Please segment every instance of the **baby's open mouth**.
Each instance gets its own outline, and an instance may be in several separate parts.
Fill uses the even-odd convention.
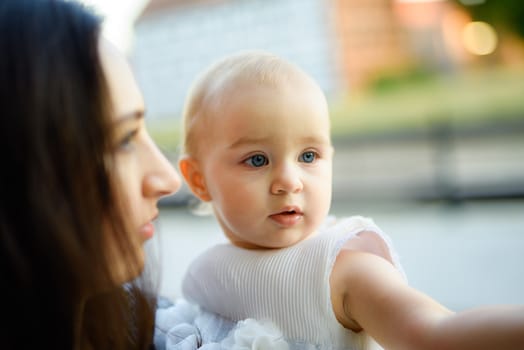
[[[278,224],[284,227],[291,227],[298,223],[302,220],[303,215],[301,211],[297,209],[291,209],[289,210],[284,210],[271,215],[270,216],[271,219]]]

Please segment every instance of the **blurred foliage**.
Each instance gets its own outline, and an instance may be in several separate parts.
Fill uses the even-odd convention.
[[[429,69],[424,67],[409,67],[402,69],[397,69],[390,71],[381,70],[376,77],[371,77],[368,88],[375,93],[380,94],[385,94],[403,87],[404,86],[408,86],[416,84],[423,84],[435,78],[435,73]]]
[[[330,106],[334,139],[350,136],[364,136],[372,134],[385,134],[397,132],[408,132],[424,131],[436,124],[443,122],[464,128],[475,128],[483,124],[490,125],[524,119],[524,71],[516,69],[502,68],[487,70],[477,70],[444,75],[419,74],[409,75],[403,81],[400,77],[384,79],[389,83],[380,83],[373,89],[351,94],[332,100]]]
[[[489,23],[497,27],[508,29],[522,38],[524,38],[524,0],[453,0],[471,14],[473,20],[484,21]]]

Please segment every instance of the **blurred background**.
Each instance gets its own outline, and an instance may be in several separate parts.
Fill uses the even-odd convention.
[[[330,105],[335,148],[333,213],[339,216],[358,215],[371,216],[393,238],[411,284],[452,308],[461,309],[485,303],[524,303],[524,2],[520,0],[410,0],[140,0],[127,12],[115,5],[116,18],[127,13],[128,27],[119,44],[127,52],[144,94],[147,106],[147,122],[154,138],[172,161],[176,164],[181,111],[186,93],[196,74],[220,57],[242,49],[265,49],[280,55],[297,64],[315,78],[326,94]],[[163,264],[161,291],[171,297],[180,296],[179,283],[184,269],[194,256],[215,242],[223,240],[213,218],[194,217],[187,208],[193,197],[185,187],[179,193],[163,201],[159,235],[155,238]],[[108,16],[107,28],[123,28]]]

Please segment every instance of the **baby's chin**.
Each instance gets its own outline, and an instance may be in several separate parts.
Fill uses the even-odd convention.
[[[240,248],[254,250],[262,250],[281,249],[290,247],[310,238],[315,236],[317,232],[316,231],[308,234],[303,234],[297,237],[290,237],[286,240],[278,240],[273,242],[266,240],[261,242],[253,241],[247,241],[231,239],[232,238],[228,237],[230,242],[234,245]]]

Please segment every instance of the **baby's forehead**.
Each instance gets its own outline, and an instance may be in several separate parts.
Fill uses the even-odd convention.
[[[257,54],[249,53],[244,55],[239,55],[233,56],[217,64],[210,72],[210,77],[217,82],[225,85],[246,84],[257,84],[278,85],[285,81],[296,80],[302,76],[306,75],[299,67],[277,56],[269,54]]]
[[[307,96],[308,99],[312,99],[321,104],[325,104],[325,96],[316,82],[306,73],[297,66],[276,56],[268,55],[240,55],[224,60],[209,70],[200,84],[202,96],[200,106],[201,116],[211,117],[217,114],[221,115],[224,109],[237,105],[243,101],[262,98],[269,99],[277,98],[281,102],[284,95],[288,98],[295,99]]]
[[[262,71],[246,72],[227,77],[224,79],[217,79],[216,84],[209,91],[209,96],[214,96],[210,99],[220,103],[240,95],[245,95],[244,93],[251,91],[264,91],[267,93],[273,93],[278,94],[285,90],[292,90],[299,94],[314,90],[322,95],[319,87],[306,75],[299,71],[294,71],[290,69],[281,69],[283,70]]]

